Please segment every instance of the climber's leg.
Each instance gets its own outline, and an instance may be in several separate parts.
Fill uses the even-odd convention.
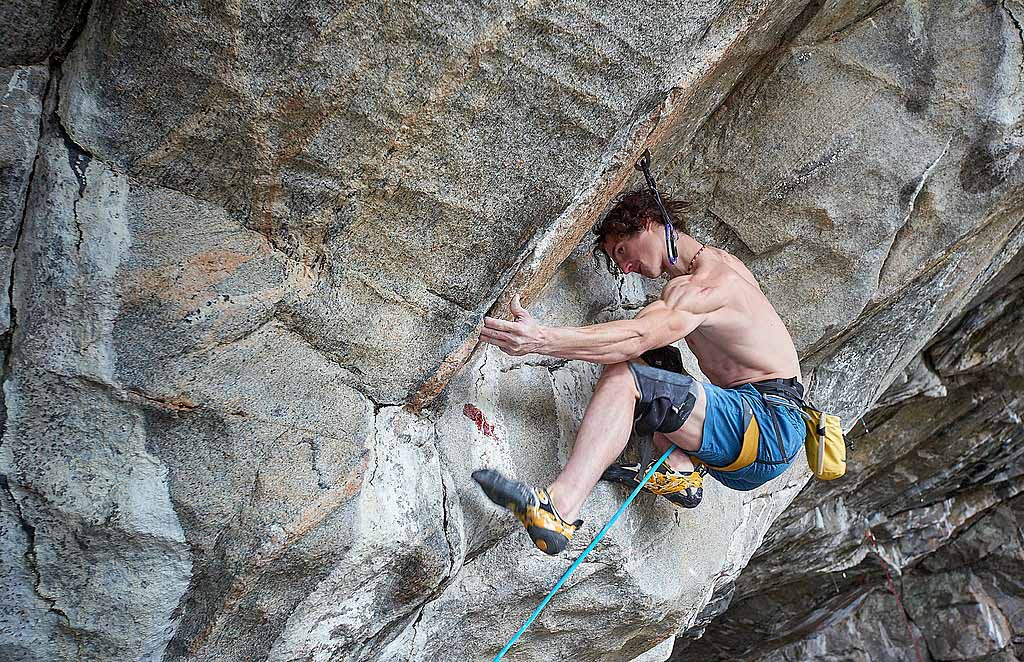
[[[487,469],[474,472],[473,477],[492,501],[511,510],[524,525],[537,547],[550,554],[556,554],[566,547],[582,521],[576,519],[581,504],[593,488],[603,471],[621,452],[628,440],[633,420],[634,406],[640,396],[628,365],[621,363],[607,366],[599,380],[584,416],[568,463],[554,483],[546,490],[504,476],[494,470]]]
[[[653,436],[653,445],[655,452],[655,457],[659,458],[669,447],[673,447],[674,450],[664,463],[668,468],[675,471],[686,472],[692,472],[695,467],[689,456],[678,446],[674,444],[668,436],[657,431]]]
[[[581,423],[568,462],[558,477],[548,489],[557,508],[569,521],[576,517],[583,502],[596,484],[602,473],[622,451],[628,441],[633,423],[634,409],[640,395],[627,362],[606,366],[596,386]]]
[[[576,517],[582,504],[604,472],[626,446],[632,426],[641,433],[658,430],[668,434],[670,440],[684,448],[699,449],[704,414],[700,410],[703,390],[699,383],[688,376],[657,369],[638,363],[619,363],[606,368],[584,416],[568,463],[549,490],[556,507],[568,520]]]
[[[686,452],[697,451],[702,443],[706,401],[705,388],[686,374],[662,370],[634,363],[631,368],[641,395],[635,411],[635,429],[640,433],[652,433],[658,459],[673,444],[684,450],[673,452],[662,466],[654,472],[644,487],[646,491],[663,496],[676,506],[695,508],[701,502],[703,477],[707,471],[702,467],[695,469]],[[650,467],[633,464],[612,464],[601,474],[603,480],[634,486],[640,483]]]
[[[706,398],[704,386],[689,375],[659,369],[638,363],[630,363],[630,367],[640,394],[634,418],[634,429],[640,434],[663,433],[675,444],[685,451],[699,451],[702,439]]]
[[[664,432],[668,439],[688,450],[699,448],[702,432],[704,399],[702,386],[688,377],[638,364],[620,363],[607,366],[599,380],[580,427],[568,463],[548,489],[537,488],[489,469],[474,472],[473,477],[492,501],[511,510],[523,523],[537,546],[552,555],[565,548],[581,521],[576,519],[582,504],[606,469],[622,451],[634,426],[641,432],[655,430]]]

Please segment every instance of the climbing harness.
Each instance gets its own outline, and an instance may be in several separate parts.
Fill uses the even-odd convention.
[[[645,149],[644,153],[636,163],[635,168],[643,171],[648,186],[653,195],[658,206],[664,223],[666,240],[666,245],[670,264],[675,265],[678,259],[677,251],[674,239],[674,229],[669,215],[663,203],[660,195],[656,187],[655,181],[650,172],[651,156],[649,149]]]
[[[626,508],[643,488],[654,473],[666,460],[673,450],[674,446],[666,450],[659,460],[652,465],[643,478],[590,544],[565,572],[519,629],[493,659],[493,662],[499,662],[508,651],[540,613],[556,592],[595,547],[617,520]]]
[[[766,401],[796,410],[804,419],[806,430],[804,447],[808,464],[815,476],[823,480],[831,480],[843,476],[846,471],[846,445],[840,417],[813,406],[805,400],[803,388],[795,378],[766,380],[752,383]],[[772,408],[773,420],[778,431],[778,424]]]
[[[795,377],[785,379],[777,378],[748,383],[761,395],[772,422],[778,444],[778,460],[771,460],[760,453],[762,438],[761,428],[752,407],[746,400],[742,400],[742,415],[741,428],[743,432],[740,451],[735,460],[726,466],[713,466],[699,460],[695,461],[716,472],[732,473],[745,469],[756,462],[765,465],[789,465],[795,457],[798,450],[787,456],[782,445],[783,435],[779,425],[776,407],[780,406],[801,411],[804,404],[803,397],[803,387]]]

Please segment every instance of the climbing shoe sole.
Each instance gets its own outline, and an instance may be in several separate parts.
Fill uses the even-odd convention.
[[[471,476],[479,484],[488,498],[496,504],[510,510],[525,527],[530,538],[538,548],[550,555],[557,555],[567,547],[575,532],[584,521],[578,520],[571,524],[567,522],[558,515],[546,490],[533,487],[521,482],[507,478],[497,471],[489,469],[475,471]]]

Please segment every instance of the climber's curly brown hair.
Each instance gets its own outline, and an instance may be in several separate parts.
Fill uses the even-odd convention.
[[[648,188],[621,193],[615,200],[613,207],[593,230],[595,237],[592,252],[593,258],[599,262],[603,261],[609,272],[613,274],[620,274],[618,267],[603,248],[603,243],[609,235],[630,235],[642,231],[649,221],[664,225],[656,200]],[[679,216],[692,207],[692,203],[686,200],[674,199],[661,192],[661,198],[674,227],[683,232],[687,231]]]

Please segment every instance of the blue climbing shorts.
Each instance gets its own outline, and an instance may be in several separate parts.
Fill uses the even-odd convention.
[[[749,383],[730,388],[724,388],[702,382],[706,396],[706,413],[700,450],[690,455],[707,465],[709,473],[727,487],[737,490],[751,490],[784,473],[798,453],[805,440],[806,428],[801,411],[793,406],[772,403]],[[742,464],[740,456],[746,442],[748,456],[744,460],[754,459],[748,466],[731,471],[720,470],[734,463]],[[755,455],[750,441],[757,441]]]

